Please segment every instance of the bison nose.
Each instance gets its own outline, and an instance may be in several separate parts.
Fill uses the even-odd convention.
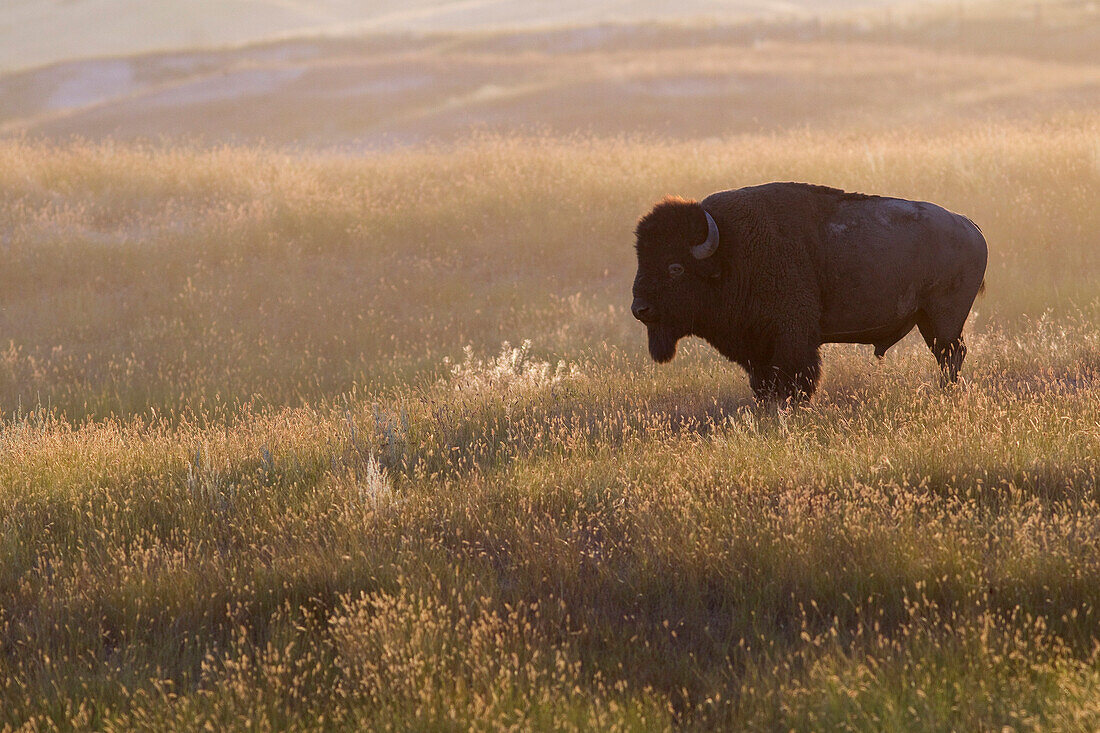
[[[633,316],[640,321],[644,323],[651,322],[654,318],[654,310],[650,305],[640,298],[635,298],[632,304],[631,309]]]

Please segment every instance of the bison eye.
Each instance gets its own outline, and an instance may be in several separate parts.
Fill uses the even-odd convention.
[[[681,276],[684,272],[684,268],[682,264],[677,263],[673,263],[668,266],[668,271],[670,276],[675,277]]]

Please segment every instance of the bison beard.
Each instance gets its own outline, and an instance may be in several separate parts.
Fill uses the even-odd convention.
[[[668,327],[657,324],[651,324],[647,326],[649,352],[654,360],[659,363],[667,363],[675,356],[678,337]]]

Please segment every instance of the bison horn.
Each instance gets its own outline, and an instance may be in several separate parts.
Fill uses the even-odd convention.
[[[712,256],[717,249],[719,244],[719,234],[718,229],[714,220],[709,213],[704,211],[708,225],[708,235],[706,240],[702,243],[691,247],[691,252],[694,258],[699,259],[704,259]]]

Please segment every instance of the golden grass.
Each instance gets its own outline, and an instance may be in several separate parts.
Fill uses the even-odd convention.
[[[10,412],[42,405],[60,407],[69,418],[159,410],[201,412],[222,403],[301,404],[353,389],[395,386],[424,373],[436,374],[469,343],[483,354],[524,339],[571,360],[617,347],[639,365],[638,332],[625,310],[632,276],[631,231],[638,215],[665,193],[701,196],[714,190],[778,179],[818,181],[853,189],[935,201],[973,217],[990,239],[989,295],[977,305],[976,327],[1093,311],[1100,214],[1092,204],[1100,168],[1096,123],[1090,119],[1060,124],[988,127],[934,136],[912,131],[875,136],[798,133],[775,137],[746,136],[704,143],[489,138],[454,148],[399,152],[354,160],[317,154],[292,156],[238,148],[200,150],[8,142],[0,146],[0,225],[6,233],[2,323],[7,346],[0,354],[0,409]]]
[[[948,133],[750,136],[690,144],[622,139],[484,138],[453,147],[351,158],[247,148],[199,149],[17,142],[0,143],[0,231],[5,232],[0,318],[8,344],[0,360],[0,723],[8,728],[597,729],[1093,729],[1100,723],[1096,649],[1100,602],[1100,388],[1097,307],[1100,153],[1093,119],[1036,125],[991,125]],[[646,363],[641,329],[628,317],[633,222],[666,192],[694,196],[781,177],[935,201],[974,217],[990,240],[988,290],[969,328],[965,386],[941,392],[931,355],[910,339],[877,366],[866,348],[827,347],[823,391],[811,406],[776,415],[753,407],[744,375],[695,342],[665,369]]]

